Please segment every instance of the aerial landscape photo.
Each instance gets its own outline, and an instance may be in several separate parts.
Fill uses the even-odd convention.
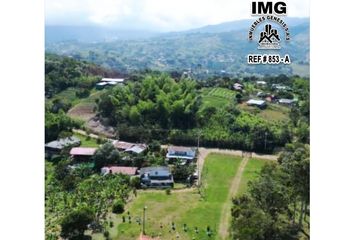
[[[281,2],[241,0],[200,1],[150,0],[82,0],[74,1],[45,0],[45,143],[45,238],[49,240],[65,239],[120,240],[150,239],[223,240],[310,240],[310,82],[309,4],[307,0]],[[253,40],[248,38],[254,27]]]

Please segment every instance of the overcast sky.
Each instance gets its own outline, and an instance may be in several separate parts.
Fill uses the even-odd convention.
[[[251,0],[45,0],[46,25],[97,25],[125,29],[145,30],[154,31],[176,31],[189,29],[199,27],[210,24],[216,24],[228,21],[250,18],[250,14]],[[288,17],[309,17],[309,0],[287,0]]]

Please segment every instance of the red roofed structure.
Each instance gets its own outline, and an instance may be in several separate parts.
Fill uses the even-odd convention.
[[[79,147],[75,147],[71,149],[70,154],[74,159],[75,161],[80,162],[86,161],[90,161],[92,156],[93,156],[97,149],[97,148]]]
[[[71,149],[70,154],[71,155],[79,155],[90,156],[94,155],[95,151],[96,153],[97,148],[80,147],[75,147]]]

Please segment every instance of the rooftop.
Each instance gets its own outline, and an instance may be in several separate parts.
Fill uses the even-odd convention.
[[[152,176],[167,176],[171,175],[171,173],[168,167],[161,166],[158,166],[154,167],[149,167],[141,168],[140,171],[140,175],[147,173]]]
[[[172,151],[183,152],[193,151],[193,152],[196,150],[190,147],[176,146],[169,146],[168,149],[168,151]]]
[[[262,100],[251,99],[247,101],[247,104],[252,105],[262,105],[266,103],[264,102],[266,101]]]
[[[125,79],[121,78],[102,78],[101,82],[110,82],[123,83]]]
[[[122,141],[114,141],[113,144],[116,148],[120,149],[124,149],[125,150],[131,148],[136,144]]]
[[[136,145],[135,145],[125,150],[127,152],[133,152],[138,154],[145,151],[147,147],[145,146],[147,145],[142,144],[138,144]]]
[[[279,103],[282,103],[289,104],[293,103],[297,100],[292,99],[279,99]]]
[[[137,171],[137,168],[135,167],[116,166],[106,166],[101,169],[101,172],[106,174],[110,173],[115,174],[119,174],[119,173],[127,175],[135,175]]]
[[[45,147],[57,149],[62,149],[66,146],[77,144],[80,144],[81,140],[74,136],[70,136],[72,137],[63,138],[55,141],[50,142],[46,144],[45,143]]]
[[[96,153],[97,148],[80,147],[75,147],[71,149],[70,154],[73,155],[79,155],[90,156],[94,155],[95,151]]]

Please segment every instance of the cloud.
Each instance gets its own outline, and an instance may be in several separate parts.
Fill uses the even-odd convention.
[[[98,25],[126,29],[141,29],[159,31],[175,31],[198,27],[210,24],[216,24],[227,21],[250,18],[250,12],[251,0],[98,0],[46,0],[45,5],[46,24],[55,25]],[[291,17],[309,17],[309,0],[292,0],[287,2],[289,15]]]

